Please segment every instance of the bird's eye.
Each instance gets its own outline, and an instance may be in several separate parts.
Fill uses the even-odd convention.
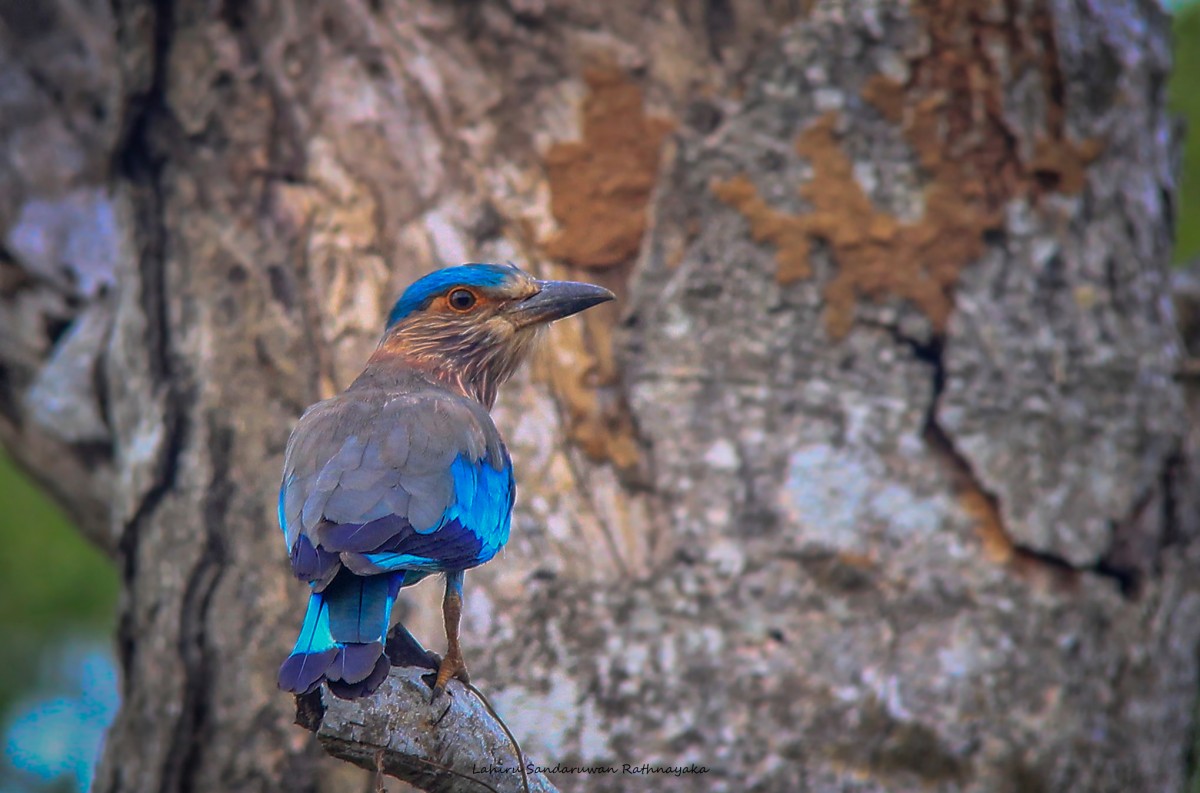
[[[451,308],[457,311],[467,311],[475,305],[477,299],[474,293],[467,289],[460,288],[452,291],[448,297],[448,301]]]

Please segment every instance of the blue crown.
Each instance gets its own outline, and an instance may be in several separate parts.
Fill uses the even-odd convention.
[[[485,289],[498,287],[514,276],[515,266],[484,263],[470,263],[437,270],[419,279],[409,286],[395,304],[389,315],[387,325],[388,329],[415,312],[424,309],[437,296],[454,286],[472,286]]]

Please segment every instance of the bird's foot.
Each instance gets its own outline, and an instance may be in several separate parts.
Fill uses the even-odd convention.
[[[464,683],[469,684],[469,677],[465,662],[460,652],[449,652],[441,661],[433,687],[433,694],[431,702],[436,701],[444,691],[450,679],[457,679]]]

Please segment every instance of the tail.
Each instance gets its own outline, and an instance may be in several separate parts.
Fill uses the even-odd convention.
[[[384,644],[396,595],[404,579],[404,575],[379,575],[360,577],[343,568],[321,592],[312,592],[301,631],[294,648],[279,670],[278,684],[281,689],[298,694],[311,693],[325,680],[334,695],[344,699],[352,699],[369,695],[379,687],[387,676],[390,664],[384,653]]]

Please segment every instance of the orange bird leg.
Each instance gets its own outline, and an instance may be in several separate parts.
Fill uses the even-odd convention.
[[[447,638],[447,652],[440,664],[434,687],[432,700],[435,701],[444,691],[450,679],[455,678],[465,683],[469,683],[469,677],[459,643],[459,628],[462,606],[462,586],[465,575],[463,571],[453,571],[446,574],[446,587],[443,602],[443,611],[444,625]]]

